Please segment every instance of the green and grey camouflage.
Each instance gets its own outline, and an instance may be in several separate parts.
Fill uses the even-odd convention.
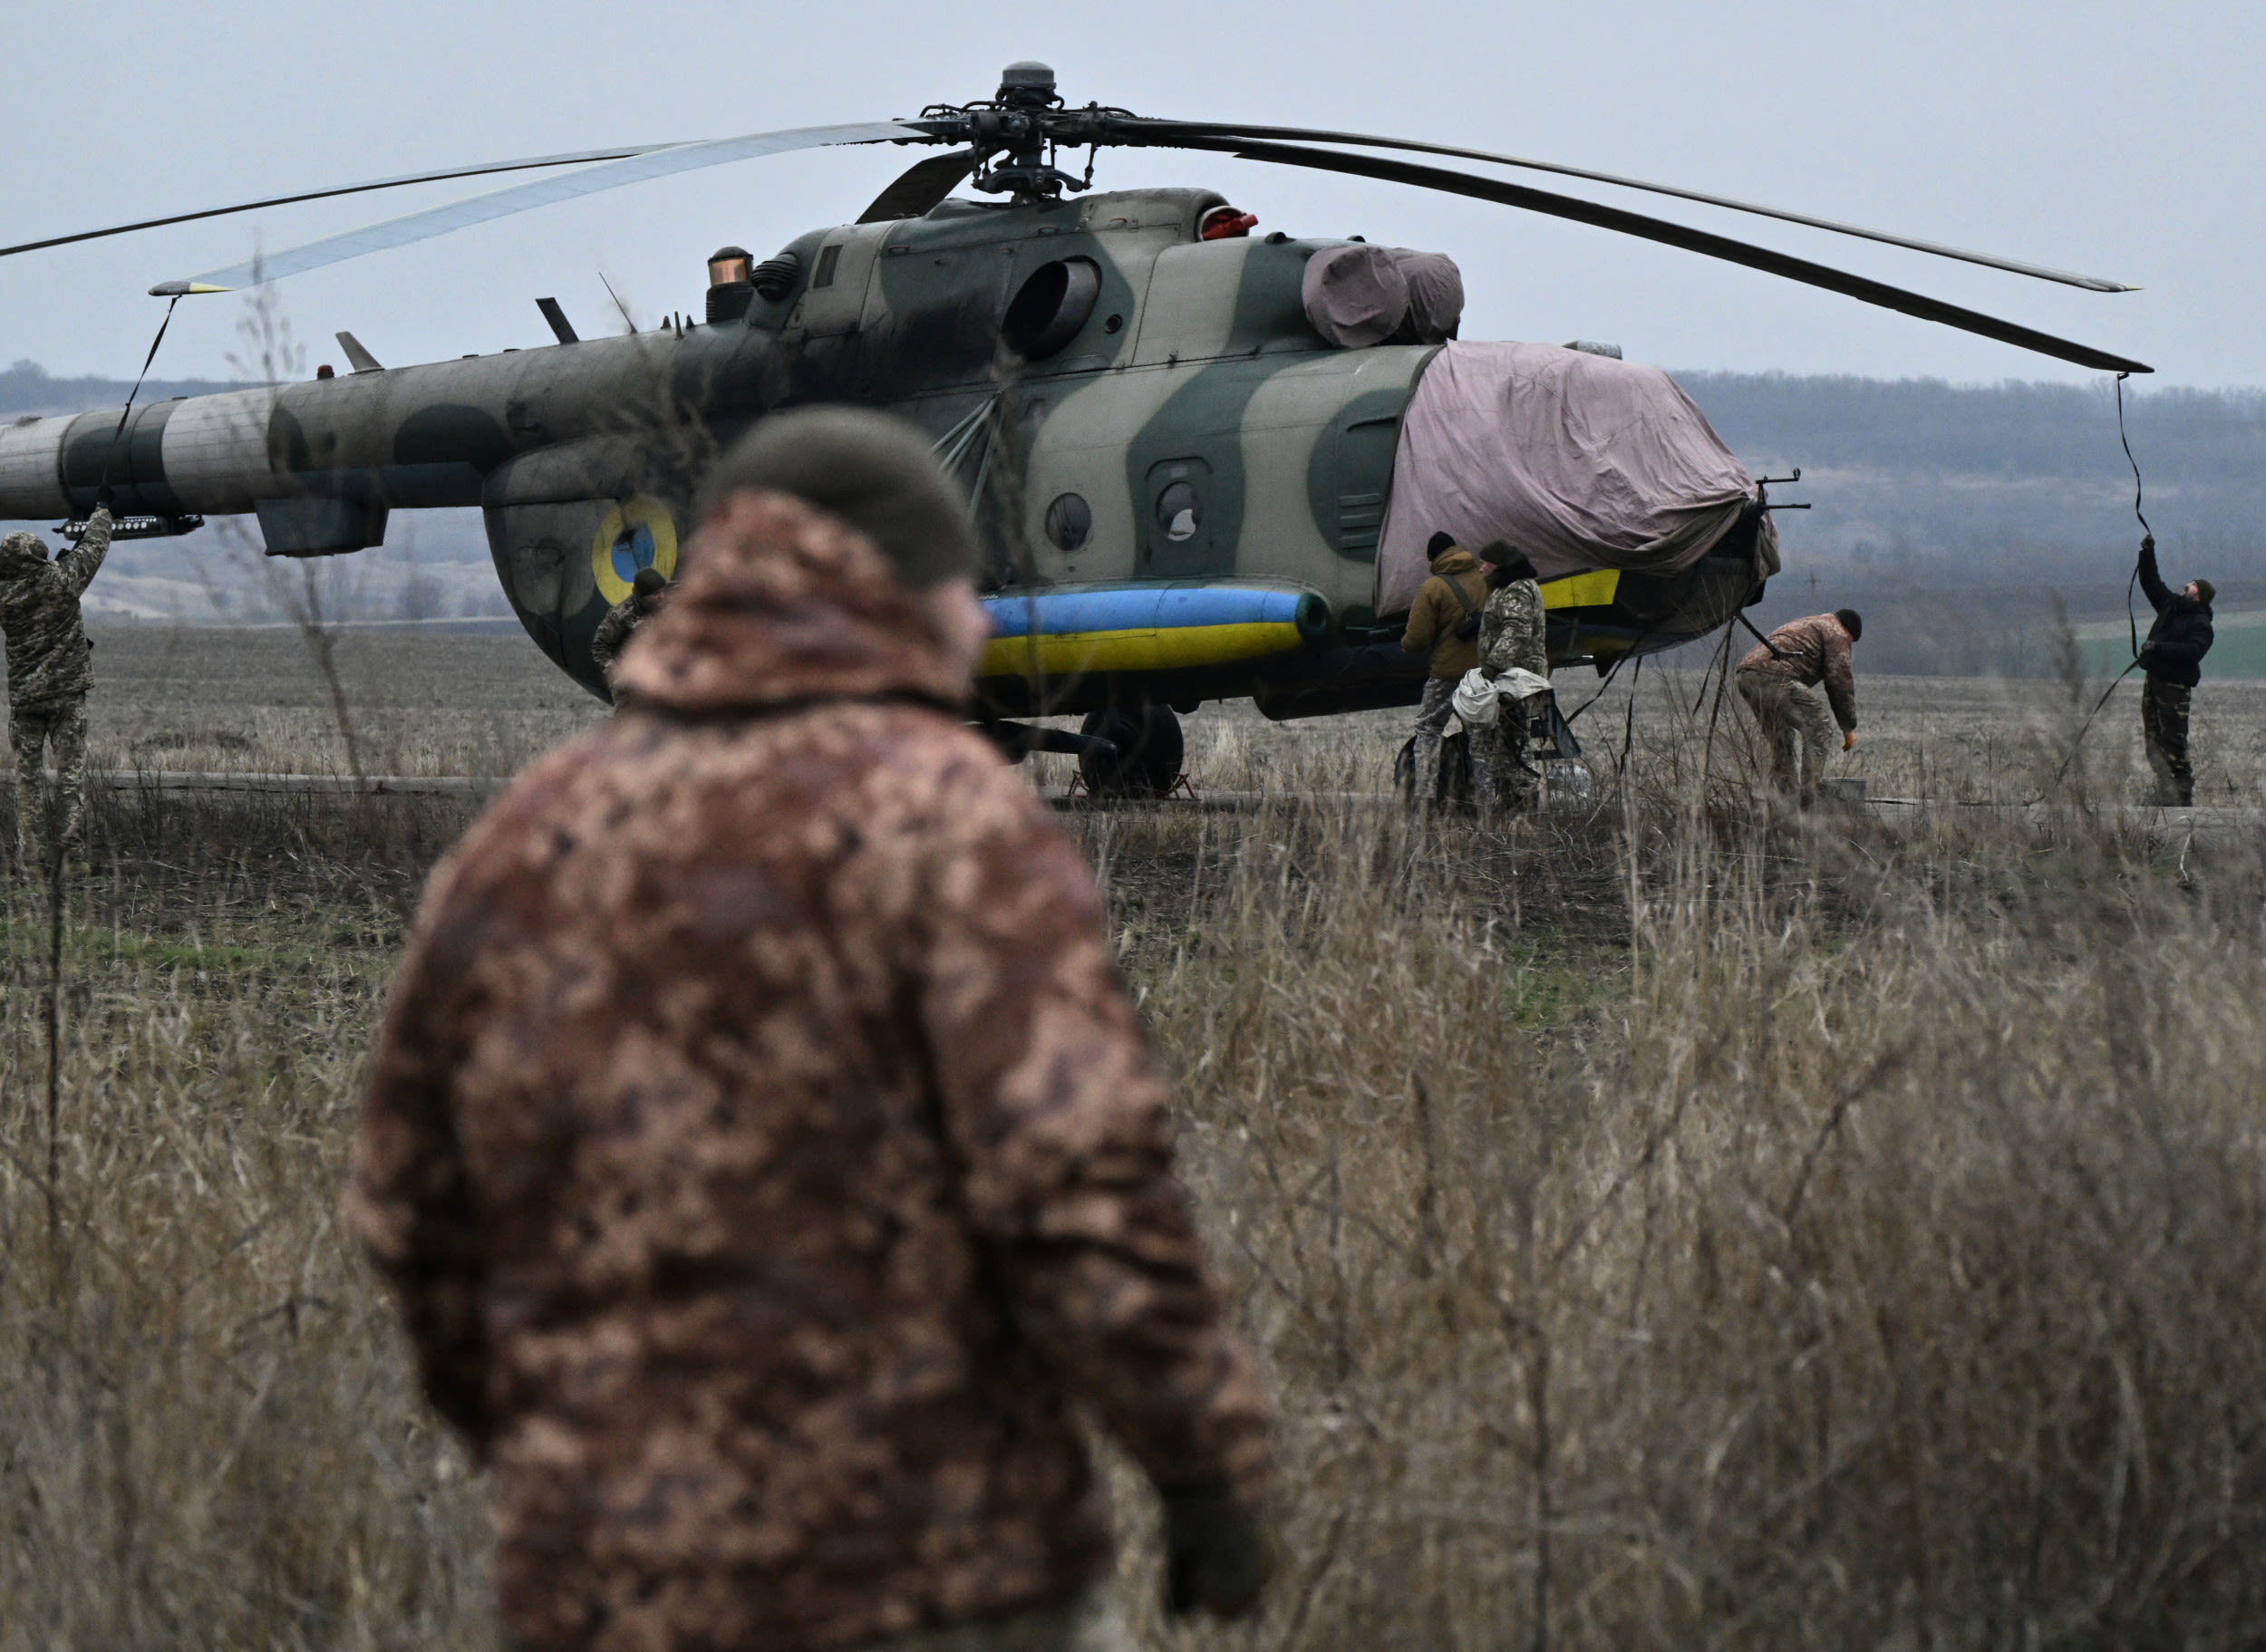
[[[9,731],[15,768],[20,865],[29,874],[46,868],[46,844],[67,845],[76,840],[82,818],[87,762],[87,722],[83,696],[11,710]],[[51,823],[52,801],[43,794],[43,753],[53,758],[57,773],[55,801],[61,804],[61,819]]]
[[[77,836],[82,812],[86,759],[85,696],[92,684],[89,642],[81,616],[80,599],[106,555],[113,522],[108,509],[96,508],[77,545],[50,563],[44,544],[30,533],[15,532],[0,540],[0,637],[5,637],[9,681],[9,734],[15,771],[18,838],[23,868],[33,873],[44,867],[44,844],[69,845]],[[44,758],[52,756],[57,769],[62,817],[51,836],[46,828],[50,809],[43,790]]]
[[[637,595],[634,593],[611,608],[600,623],[593,638],[590,652],[593,662],[610,681],[618,657],[647,613],[640,608]]]
[[[16,712],[83,696],[92,685],[90,646],[81,618],[80,599],[102,565],[111,541],[112,523],[108,510],[98,507],[89,518],[80,542],[50,563],[43,542],[29,533],[15,532],[0,540],[0,635],[5,636],[10,706]]]
[[[1545,677],[1550,673],[1546,645],[1545,610],[1537,580],[1518,578],[1489,593],[1482,615],[1480,670],[1491,681],[1512,670],[1525,670]]]

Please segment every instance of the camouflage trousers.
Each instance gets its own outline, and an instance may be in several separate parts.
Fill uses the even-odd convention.
[[[1496,724],[1468,730],[1478,800],[1484,810],[1500,814],[1525,812],[1533,807],[1539,791],[1540,777],[1525,755],[1528,729],[1525,709],[1522,701],[1507,699],[1500,700]]]
[[[2193,775],[2189,755],[2189,731],[2192,690],[2149,675],[2145,679],[2142,701],[2142,718],[2146,755],[2156,779],[2155,804],[2165,807],[2190,807],[2193,798]]]
[[[48,869],[44,845],[53,844],[58,854],[78,837],[83,811],[87,755],[87,720],[83,696],[59,701],[11,708],[10,729],[16,778],[15,800],[21,864],[27,874],[43,874]],[[56,826],[44,783],[44,755],[51,756],[57,770],[61,821]]]
[[[1453,717],[1453,697],[1458,679],[1431,678],[1426,681],[1416,721],[1412,771],[1416,789],[1415,801],[1429,801],[1439,770],[1440,743]]]
[[[1783,679],[1741,671],[1735,679],[1738,691],[1759,723],[1770,756],[1772,778],[1781,791],[1795,793],[1803,805],[1813,803],[1830,758],[1836,726],[1824,701],[1805,687]]]

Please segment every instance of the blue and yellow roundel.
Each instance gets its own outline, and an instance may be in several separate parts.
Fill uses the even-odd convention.
[[[592,566],[597,589],[610,607],[628,598],[633,579],[640,569],[653,565],[665,576],[673,577],[677,563],[677,536],[667,505],[648,496],[633,496],[609,507],[600,520],[592,546]]]

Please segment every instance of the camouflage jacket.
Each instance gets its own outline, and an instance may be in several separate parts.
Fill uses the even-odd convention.
[[[637,706],[523,772],[433,874],[372,1058],[347,1216],[397,1290],[434,1405],[467,1434],[494,1477],[499,1602],[508,1632],[528,1647],[809,1648],[846,1645],[1059,1599],[1110,1565],[1107,1512],[1073,1415],[1088,1410],[1165,1486],[1225,1483],[1254,1499],[1269,1473],[1266,1401],[1251,1359],[1230,1330],[1172,1166],[1168,1101],[1109,962],[1091,875],[1030,787],[952,713],[965,690],[920,611],[865,538],[781,496],[740,493],[702,527],[680,590],[620,670]]]
[[[1845,732],[1855,729],[1856,719],[1851,638],[1830,613],[1791,621],[1770,633],[1767,642],[1752,649],[1740,662],[1738,671],[1811,686],[1823,684],[1838,726]]]
[[[1480,669],[1490,681],[1513,669],[1522,669],[1545,677],[1549,674],[1545,606],[1536,580],[1520,578],[1489,593],[1484,608],[1480,642]]]
[[[11,533],[0,541],[0,635],[5,636],[10,705],[25,709],[82,697],[92,688],[91,647],[81,616],[80,598],[102,565],[111,541],[113,522],[108,510],[99,508],[88,519],[81,540],[50,562],[40,554],[40,542],[29,533]]]
[[[620,654],[636,631],[652,614],[639,610],[634,594],[612,607],[601,621],[591,643],[591,657],[603,673],[611,679]]]

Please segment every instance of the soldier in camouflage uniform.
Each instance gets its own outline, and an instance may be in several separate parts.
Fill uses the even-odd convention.
[[[1254,1510],[1270,1472],[1268,1406],[1252,1359],[1235,1336],[1172,1166],[1170,1103],[1112,967],[1091,874],[1038,797],[959,716],[989,619],[973,598],[974,537],[921,436],[878,415],[838,409],[775,416],[727,459],[678,590],[619,669],[634,707],[524,771],[433,874],[374,1046],[347,1214],[398,1294],[431,1395],[492,1475],[496,1586],[508,1634],[535,1649],[1103,1648],[1128,1645],[1106,1589],[1113,1544],[1080,1416],[1109,1428],[1163,1491],[1172,1605],[1235,1613],[1254,1602],[1266,1567]]]
[[[112,517],[107,507],[97,506],[77,544],[50,563],[46,544],[30,533],[14,532],[0,540],[0,635],[4,635],[7,655],[11,740],[17,776],[15,798],[21,865],[28,875],[44,872],[49,850],[59,855],[78,836],[82,814],[86,764],[85,698],[92,685],[91,642],[82,625],[80,599],[104,559],[112,534]],[[43,781],[43,753],[51,755],[58,770],[62,820],[52,824]],[[44,829],[54,823],[52,839]]]
[[[1479,669],[1490,681],[1515,669],[1546,678],[1549,674],[1545,609],[1535,569],[1525,554],[1498,542],[1480,554],[1488,569],[1486,581],[1488,594],[1482,613]],[[1498,811],[1522,810],[1532,807],[1540,779],[1525,754],[1529,733],[1525,701],[1505,696],[1498,698],[1498,718],[1493,728],[1473,731],[1475,763],[1483,807]]]
[[[591,656],[612,689],[615,667],[621,653],[639,626],[661,608],[668,590],[668,581],[659,569],[649,566],[639,569],[633,581],[630,594],[608,611],[599,624],[591,644]],[[616,705],[623,703],[617,694]]]

